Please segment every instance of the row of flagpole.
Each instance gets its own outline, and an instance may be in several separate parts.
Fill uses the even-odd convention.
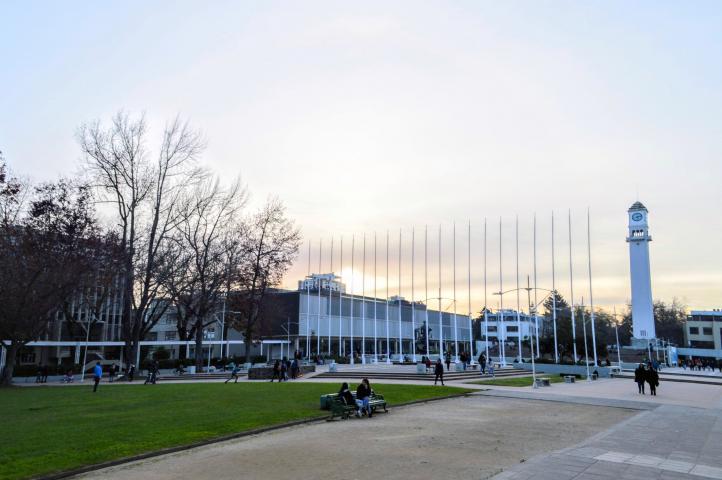
[[[557,319],[556,286],[555,218],[552,211],[551,218],[551,289],[539,288],[537,282],[537,216],[533,217],[533,287],[526,290],[534,290],[534,305],[529,306],[529,323],[533,309],[534,338],[530,337],[539,352],[539,327],[537,295],[538,290],[546,291],[542,303],[550,295],[552,299],[552,319],[555,362],[559,361],[557,334]],[[520,286],[519,267],[519,220],[517,215],[515,226],[516,288],[505,292],[503,288],[503,220],[499,217],[499,292],[491,292],[500,297],[497,315],[497,338],[499,345],[499,361],[506,365],[506,347],[507,335],[504,320],[504,308],[503,297],[505,293],[517,292],[516,313],[518,339],[522,337],[520,292],[524,289]],[[445,354],[444,349],[442,278],[441,225],[438,232],[438,298],[430,298],[428,294],[428,225],[424,230],[424,294],[425,352],[429,354],[429,329],[428,306],[430,300],[438,300],[439,328],[439,355]],[[415,335],[416,327],[415,265],[416,241],[415,228],[411,230],[411,354],[413,362],[417,360]],[[568,215],[569,269],[569,284],[573,353],[575,360],[579,358],[577,353],[574,300],[574,285],[571,210]],[[453,312],[451,318],[453,322],[453,345],[455,362],[459,360],[459,339],[458,335],[456,287],[456,222],[453,226],[452,273],[452,300]],[[598,364],[597,359],[592,277],[590,213],[587,209],[587,256],[589,283],[590,314],[594,365]],[[487,218],[483,225],[483,263],[484,307],[483,313],[485,348],[485,356],[489,358],[487,247]],[[469,356],[474,359],[471,296],[471,224],[469,220],[467,232],[467,309],[469,328]],[[362,234],[362,332],[361,361],[366,362],[366,234]],[[400,228],[398,247],[398,344],[396,350],[399,358],[403,358],[403,333],[401,309],[402,277],[402,232]],[[354,309],[355,235],[351,237],[351,278],[347,301],[351,301],[350,330],[349,334],[351,363],[354,356]],[[386,307],[385,311],[386,335],[386,359],[390,363],[391,353],[391,333],[389,329],[389,230],[386,234]],[[310,280],[306,284],[306,352],[309,357],[311,348]],[[316,352],[321,355],[321,278],[318,278],[317,293]],[[343,355],[343,292],[339,291],[339,330],[338,335],[339,355]],[[378,297],[377,278],[377,236],[374,232],[373,245],[373,280],[374,300]],[[373,359],[378,359],[377,301],[374,301],[374,336]],[[328,298],[328,355],[331,355],[331,292]],[[322,271],[323,242],[319,240],[319,275]],[[311,241],[308,246],[308,278],[311,279]],[[343,236],[340,238],[340,270],[343,271]],[[331,238],[330,271],[334,272],[333,238]],[[518,354],[522,357],[522,342],[518,341]]]

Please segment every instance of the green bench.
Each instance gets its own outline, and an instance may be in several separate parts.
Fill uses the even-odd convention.
[[[357,405],[348,405],[336,394],[327,394],[321,396],[321,409],[326,410],[330,410],[330,415],[328,420],[333,420],[333,418],[338,417],[345,419],[354,414],[357,408]],[[369,406],[374,414],[378,408],[383,408],[384,412],[388,412],[387,407],[387,403],[383,396],[383,395],[372,393],[369,400]],[[355,391],[351,393],[356,401],[356,393]]]

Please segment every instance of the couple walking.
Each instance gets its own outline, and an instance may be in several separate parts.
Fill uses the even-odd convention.
[[[656,396],[656,387],[659,386],[659,376],[656,370],[653,368],[651,363],[648,363],[646,367],[641,362],[635,370],[634,375],[634,379],[638,386],[638,392],[641,394],[645,394],[645,382],[649,384],[651,395]]]

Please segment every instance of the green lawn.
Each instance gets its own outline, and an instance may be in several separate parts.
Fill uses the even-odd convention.
[[[525,387],[532,386],[532,376],[524,376],[522,377],[514,377],[500,378],[468,382],[466,383],[471,383],[485,385],[520,387]],[[550,383],[559,383],[563,381],[563,378],[559,376],[544,377],[550,379]],[[539,379],[544,375],[538,375]]]
[[[71,469],[146,452],[300,419],[324,416],[329,413],[319,410],[319,395],[337,391],[337,384],[303,383],[243,383],[234,384],[208,383],[204,384],[114,385],[102,384],[95,395],[89,386],[14,388],[0,390],[0,479],[17,479]],[[460,388],[405,385],[377,385],[376,390],[385,396],[390,405],[468,391]]]

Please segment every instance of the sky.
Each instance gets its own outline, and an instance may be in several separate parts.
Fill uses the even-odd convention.
[[[331,269],[330,242],[334,238],[334,270],[351,283],[350,244],[354,235],[354,291],[374,293],[373,235],[377,235],[377,290],[385,295],[386,231],[390,231],[390,295],[399,293],[398,231],[402,231],[401,294],[411,299],[411,236],[415,232],[414,299],[424,300],[424,228],[428,228],[429,295],[438,296],[438,231],[442,230],[442,297],[453,298],[453,225],[456,221],[457,309],[477,311],[484,303],[484,218],[487,222],[487,303],[495,308],[499,286],[499,219],[502,223],[503,290],[516,288],[515,219],[519,218],[519,278],[533,277],[533,217],[537,215],[537,295],[552,287],[551,214],[555,215],[555,287],[570,297],[568,214],[571,218],[575,303],[589,301],[586,209],[590,214],[592,289],[595,306],[621,309],[630,297],[626,210],[638,199],[650,210],[652,288],[654,297],[668,302],[675,297],[693,309],[722,308],[722,215],[722,160],[722,2],[639,1],[273,2],[141,2],[53,2],[4,0],[0,5],[0,149],[13,170],[39,181],[82,172],[75,132],[82,122],[109,119],[116,111],[145,114],[157,139],[166,121],[179,114],[204,133],[208,146],[201,161],[227,179],[240,175],[253,197],[249,210],[276,194],[303,231],[304,246],[283,284],[292,288],[308,271],[308,241],[311,245],[311,271],[318,272],[321,240],[321,271]],[[361,273],[363,234],[367,242],[366,272]],[[471,258],[467,257],[468,222],[471,226]],[[344,265],[340,266],[339,245],[344,236]]]

